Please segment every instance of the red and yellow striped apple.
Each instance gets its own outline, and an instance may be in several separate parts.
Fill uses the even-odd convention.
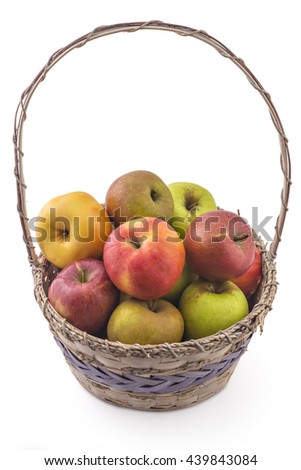
[[[181,274],[185,263],[185,252],[182,240],[178,236],[176,232],[166,221],[153,217],[146,217],[126,222],[114,229],[105,243],[103,257],[105,267],[111,280],[122,292],[138,299],[147,300],[161,297],[167,293],[177,281]]]

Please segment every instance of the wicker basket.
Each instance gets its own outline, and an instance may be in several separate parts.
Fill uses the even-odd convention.
[[[259,326],[262,331],[265,317],[271,309],[277,287],[275,260],[277,250],[285,220],[290,186],[290,160],[287,139],[277,112],[269,95],[241,59],[237,57],[219,41],[201,30],[196,30],[188,27],[155,21],[100,26],[54,53],[30,85],[23,93],[16,112],[14,134],[15,158],[15,173],[17,185],[18,209],[24,238],[33,275],[35,297],[48,323],[52,333],[74,375],[83,386],[101,399],[117,405],[144,410],[169,410],[189,406],[210,397],[222,389],[228,381],[254,333]],[[262,281],[254,297],[250,313],[241,321],[229,328],[214,335],[197,340],[192,340],[179,343],[142,346],[138,344],[127,345],[92,336],[74,327],[59,315],[50,304],[47,297],[48,286],[58,270],[41,256],[37,255],[30,234],[25,199],[25,184],[23,170],[23,151],[22,142],[23,126],[31,98],[38,85],[44,80],[48,72],[58,61],[75,48],[84,46],[87,42],[104,36],[121,32],[135,32],[143,29],[173,32],[183,36],[191,36],[210,45],[226,58],[232,61],[246,76],[251,84],[259,93],[269,108],[271,118],[279,138],[281,167],[284,177],[281,199],[280,213],[277,219],[274,238],[268,249],[260,238],[254,233],[262,257],[263,275]]]

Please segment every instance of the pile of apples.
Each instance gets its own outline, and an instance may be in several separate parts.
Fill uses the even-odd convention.
[[[255,244],[250,226],[240,215],[218,208],[212,194],[206,189],[194,183],[175,182],[168,185],[157,175],[147,170],[135,170],[120,176],[109,186],[103,205],[86,192],[78,191],[56,197],[45,204],[35,222],[36,239],[45,258],[60,270],[50,285],[48,293],[49,301],[59,314],[76,327],[92,335],[128,344],[149,344],[172,343],[211,335],[230,326],[245,317],[249,311],[249,300],[259,285],[262,275],[260,253]]]

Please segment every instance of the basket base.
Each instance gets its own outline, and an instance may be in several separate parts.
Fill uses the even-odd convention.
[[[81,385],[87,390],[101,400],[117,406],[135,409],[145,411],[168,411],[188,407],[205,400],[216,394],[224,388],[228,382],[238,362],[237,360],[232,366],[219,376],[212,379],[204,383],[181,392],[160,394],[150,393],[152,394],[126,392],[114,389],[98,383],[88,378],[80,373],[70,364],[68,364],[72,372]]]

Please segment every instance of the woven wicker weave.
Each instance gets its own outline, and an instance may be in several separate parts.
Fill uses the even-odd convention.
[[[201,30],[197,30],[184,26],[169,24],[158,21],[150,21],[102,26],[97,28],[54,53],[29,86],[23,93],[16,112],[14,132],[15,162],[15,173],[17,186],[18,208],[25,243],[34,280],[34,291],[36,300],[49,324],[50,329],[74,375],[83,386],[101,399],[113,404],[144,410],[168,410],[188,406],[206,399],[221,390],[227,383],[258,326],[262,330],[266,315],[271,310],[277,287],[275,259],[286,216],[291,181],[288,142],[279,117],[269,95],[245,64],[219,41]],[[75,48],[84,46],[87,42],[111,34],[122,32],[135,32],[142,29],[172,32],[184,36],[191,36],[213,47],[226,58],[232,61],[246,76],[253,87],[259,92],[269,109],[271,118],[279,138],[281,169],[284,177],[280,200],[280,212],[277,219],[273,241],[268,248],[254,232],[255,240],[261,253],[263,272],[262,281],[255,295],[250,313],[241,321],[226,330],[205,338],[178,343],[142,346],[138,344],[127,345],[92,336],[74,327],[59,315],[50,304],[47,297],[48,287],[58,270],[41,255],[36,254],[29,227],[25,199],[26,188],[23,171],[23,126],[31,98],[36,88],[45,78],[50,69],[62,58]]]

